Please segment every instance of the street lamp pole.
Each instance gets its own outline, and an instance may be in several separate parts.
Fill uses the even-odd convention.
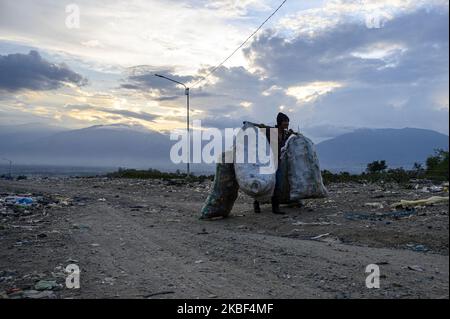
[[[188,157],[187,164],[187,177],[191,176],[190,175],[190,89],[187,87],[185,87],[185,92],[187,99],[187,145],[188,143],[187,152],[187,159]]]
[[[187,104],[187,120],[186,124],[187,128],[187,177],[191,176],[190,175],[190,89],[185,84],[167,77],[162,75],[157,74],[153,74],[156,76],[167,80],[181,85],[185,88],[185,94],[187,98],[186,102]]]

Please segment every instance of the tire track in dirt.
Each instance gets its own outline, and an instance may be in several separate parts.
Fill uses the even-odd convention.
[[[252,270],[239,267],[235,264],[221,260],[210,261],[211,259],[193,238],[190,233],[179,229],[161,229],[157,227],[147,228],[140,223],[123,215],[123,211],[119,211],[107,206],[97,204],[95,208],[90,206],[89,211],[96,211],[95,215],[77,217],[76,222],[82,223],[90,227],[91,231],[78,233],[76,242],[81,245],[86,245],[90,242],[94,241],[100,245],[97,253],[87,256],[88,264],[97,265],[106,273],[112,274],[117,273],[117,269],[125,270],[129,274],[128,279],[134,282],[133,286],[149,291],[171,290],[167,283],[185,287],[181,294],[175,293],[172,297],[207,297],[213,295],[226,298],[241,297],[271,297],[266,291],[272,291],[274,295],[287,294],[285,285],[272,285],[278,278],[269,273],[263,278],[255,276]],[[133,247],[134,251],[117,249],[119,242],[116,238],[108,240],[107,233],[119,225],[128,232],[120,233],[127,247]],[[140,280],[150,278],[154,288],[143,287]],[[136,269],[143,269],[144,273],[138,273]],[[202,264],[194,262],[202,259]],[[146,293],[141,291],[141,295]]]

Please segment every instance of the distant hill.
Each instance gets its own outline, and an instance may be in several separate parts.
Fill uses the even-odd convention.
[[[411,168],[414,162],[424,163],[427,157],[433,154],[436,148],[442,148],[448,150],[449,144],[449,136],[431,130],[411,128],[405,128],[403,129],[359,129],[351,133],[344,134],[335,138],[320,143],[316,145],[318,154],[322,168],[338,171],[357,171],[366,169],[366,164],[376,160],[386,160],[389,167],[398,167]]]
[[[140,126],[121,125],[104,125],[94,126],[82,129],[53,132],[41,130],[34,136],[25,132],[18,134],[11,133],[7,134],[9,142],[0,144],[2,154],[9,156],[15,161],[22,164],[45,165],[65,165],[111,167],[123,166],[127,167],[154,168],[163,167],[167,164],[170,147],[170,141],[168,136],[155,131],[152,131]]]
[[[171,147],[176,141],[170,141],[169,135],[154,131],[138,125],[125,125],[121,124],[92,126],[87,128],[71,130],[34,124],[21,126],[0,126],[0,158],[11,158],[15,164],[32,165],[57,165],[83,167],[115,167],[140,168],[153,168],[164,170],[185,169],[185,164],[177,165],[171,163],[169,156]],[[434,149],[439,148],[448,149],[448,136],[430,130],[407,128],[403,129],[360,129],[317,144],[318,153],[322,168],[337,171],[360,171],[365,169],[367,163],[377,160],[386,160],[389,166],[410,168],[414,162],[424,162],[428,156],[434,153]],[[215,169],[214,165],[195,164],[190,167],[195,171],[211,172]],[[0,165],[8,164],[4,160]]]
[[[40,138],[44,138],[60,132],[67,131],[67,129],[55,126],[44,125],[37,123],[29,123],[31,124],[15,125],[8,125],[0,126],[0,155],[2,155],[2,151],[8,150],[12,148],[16,148],[20,145],[24,143],[30,142]]]

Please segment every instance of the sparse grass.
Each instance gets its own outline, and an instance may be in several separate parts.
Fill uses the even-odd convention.
[[[426,173],[422,170],[406,170],[402,168],[395,169],[391,169],[384,171],[380,172],[370,173],[364,172],[360,174],[351,174],[347,172],[333,173],[326,170],[322,171],[322,176],[325,184],[344,182],[356,182],[365,183],[369,182],[373,183],[378,182],[395,182],[401,184],[405,184],[409,183],[413,179],[427,179],[438,182],[445,181],[449,179],[444,176],[440,175],[431,175]]]
[[[421,170],[406,170],[402,168],[395,169],[389,169],[385,171],[372,173],[364,172],[360,174],[352,174],[347,172],[333,173],[327,170],[322,171],[322,176],[325,184],[336,183],[354,182],[365,183],[371,183],[384,182],[388,183],[393,182],[401,184],[407,184],[413,179],[429,179],[436,182],[448,181],[448,178],[442,175],[434,176]],[[118,171],[106,174],[106,176],[112,178],[146,179],[178,180],[182,180],[186,182],[201,182],[214,179],[214,175],[201,175],[199,176],[191,175],[188,179],[186,174],[178,172],[173,173],[160,171],[155,169],[142,170],[130,169],[119,169]]]
[[[112,178],[119,178],[142,179],[153,179],[174,180],[172,179],[184,180],[187,182],[202,182],[206,180],[212,180],[215,176],[201,175],[197,176],[191,175],[187,179],[187,174],[178,172],[173,173],[167,172],[162,172],[158,170],[154,169],[143,170],[129,169],[120,169],[115,172],[109,173],[105,176]]]

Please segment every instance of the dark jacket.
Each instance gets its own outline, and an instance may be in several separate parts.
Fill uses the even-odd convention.
[[[282,134],[281,139],[281,141],[279,138],[278,149],[278,161],[280,161],[281,157],[281,150],[285,145],[287,140],[292,133],[292,131],[287,131],[283,130],[281,133]],[[270,132],[270,128],[266,128],[266,136],[270,144],[271,144]],[[276,126],[274,127],[278,129],[278,127]],[[278,132],[279,133],[280,135],[280,132]]]

